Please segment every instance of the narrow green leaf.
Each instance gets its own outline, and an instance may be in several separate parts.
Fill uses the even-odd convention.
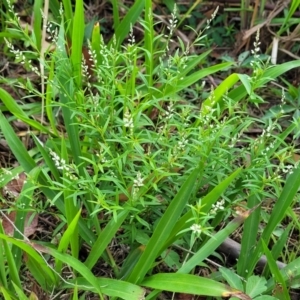
[[[73,20],[73,16],[72,5],[71,0],[62,0],[63,4],[63,7],[66,24],[68,29],[67,34],[67,35],[70,39],[72,37],[73,27],[74,25]],[[52,2],[51,0],[50,3]]]
[[[265,84],[272,80],[273,80],[290,70],[295,68],[299,68],[300,66],[300,60],[295,60],[297,61],[292,61],[268,68],[264,73],[262,78],[261,79],[260,83],[261,87]],[[235,101],[239,101],[244,98],[247,94],[247,92],[244,85],[241,85],[228,93],[228,97],[234,100]]]
[[[118,1],[116,0],[111,0],[113,9],[113,21],[114,19],[113,27],[114,29],[117,28],[120,22],[119,9]]]
[[[249,261],[252,260],[252,254],[254,250],[254,246],[257,242],[257,234],[260,222],[260,217],[261,207],[259,206],[251,215],[245,222],[242,238],[241,247],[241,251],[238,260],[237,271],[240,276],[245,276],[250,273],[248,273],[248,269]],[[257,194],[253,194],[248,198],[247,203],[247,208],[252,208],[259,204],[262,200]]]
[[[62,181],[61,180],[60,178],[61,176],[57,169],[53,160],[47,151],[45,146],[41,144],[40,140],[33,134],[32,133],[32,137],[35,142],[35,144],[37,147],[39,151],[42,156],[46,166],[48,167],[50,171],[52,176],[54,176],[55,180],[58,182]],[[53,151],[52,148],[51,150]]]
[[[51,61],[48,78],[48,82],[46,90],[45,101],[45,108],[48,120],[49,120],[52,131],[56,136],[59,136],[59,134],[56,127],[55,118],[53,113],[52,96],[53,98],[52,81],[54,77],[55,57],[53,56],[51,60]]]
[[[46,133],[52,135],[52,134],[47,127],[45,127],[38,122],[29,118],[26,114],[20,107],[15,100],[11,97],[9,93],[4,90],[5,89],[0,88],[0,98],[10,113],[11,113],[16,117],[32,127],[42,132],[42,133]],[[2,113],[1,112],[0,118],[0,122],[2,117],[4,117]]]
[[[293,281],[299,281],[300,279],[300,267],[299,269],[300,261],[300,257],[298,257],[287,265],[286,267],[280,270],[280,272],[286,284],[290,286],[291,285]],[[275,287],[276,283],[273,277],[272,277],[268,280],[267,284],[267,288],[266,293],[270,293]]]
[[[23,144],[17,136],[7,120],[0,110],[0,127],[5,138],[9,146],[17,160],[23,168],[26,173],[29,173],[35,168],[41,169],[34,161],[27,151]],[[95,236],[93,233],[81,219],[79,222],[80,234],[83,239],[90,245],[96,240]],[[40,186],[41,190],[48,199],[54,199],[56,196],[56,192],[48,188],[49,184],[46,177],[41,173],[38,179]],[[58,198],[55,203],[58,209],[65,215],[65,208],[64,203],[61,198]]]
[[[204,59],[208,57],[208,55],[212,52],[211,48],[210,50],[204,52],[194,57],[194,58],[189,60],[186,67],[183,71],[181,75],[184,76],[191,72],[194,68],[198,67]]]
[[[98,287],[101,287],[101,291],[106,295],[111,297],[115,297],[127,300],[140,300],[144,299],[145,291],[142,287],[124,281],[107,278],[96,278]],[[72,281],[71,282],[79,286],[81,290],[86,290],[90,292],[97,292],[94,286],[92,286],[86,278],[79,277]],[[67,288],[69,285],[64,284],[62,288]]]
[[[3,259],[1,259],[0,262],[0,286],[3,286],[4,288],[8,288],[8,280],[6,271],[7,267],[6,261]],[[5,257],[5,251],[4,244],[2,240],[0,240],[0,257]]]
[[[252,88],[250,80],[250,77],[248,75],[244,74],[238,74],[238,76],[240,80],[244,86],[246,90],[248,95],[250,96],[252,92]]]
[[[0,285],[0,291],[2,294],[4,298],[4,300],[13,300],[13,299],[10,295],[8,290]]]
[[[64,189],[63,192],[64,201],[65,209],[65,214],[67,221],[68,226],[70,226],[78,213],[79,209],[80,211],[77,201],[74,201],[73,196],[73,192],[68,189]],[[78,258],[79,252],[79,240],[77,222],[76,225],[73,229],[72,232],[72,236],[70,239],[71,251],[72,255],[74,258]],[[61,149],[60,151],[61,157],[65,162],[68,166],[69,160],[68,152],[67,150],[65,140],[63,137],[61,140]],[[67,176],[68,171],[64,170],[63,172],[63,176],[67,181],[68,179],[68,174]]]
[[[25,294],[22,289],[17,286],[13,281],[12,284],[17,295],[18,295],[18,299],[21,300],[28,300],[27,296]]]
[[[225,62],[227,63],[223,63],[212,66],[195,72],[190,75],[188,75],[181,80],[179,81],[177,86],[169,85],[166,87],[164,86],[159,90],[164,91],[162,95],[167,96],[176,93],[190,86],[207,76],[215,73],[221,70],[223,70],[227,68],[233,64],[231,63]]]
[[[122,43],[128,34],[130,30],[130,26],[135,24],[142,12],[145,5],[145,1],[136,0],[129,10],[126,15],[123,19],[119,24],[115,31],[116,45],[114,45],[115,47],[119,48]],[[113,45],[114,42],[113,38],[109,41],[109,46]]]
[[[132,250],[126,258],[119,273],[119,279],[126,280],[129,275],[144,251],[145,250],[145,246],[144,245],[140,245],[140,246]]]
[[[254,246],[257,242],[257,235],[260,219],[260,207],[258,207],[250,216],[245,222],[244,227],[241,245],[241,252],[238,260],[237,269],[238,274],[242,276],[246,277],[252,274],[249,270],[251,265],[255,265],[257,260],[259,256],[253,256]],[[286,130],[280,134],[274,144],[274,146],[267,153],[268,156],[271,157],[286,138],[296,127],[296,126],[293,122]],[[252,195],[248,198],[247,205],[249,209],[257,205],[261,202],[261,199],[256,196],[258,195]],[[260,175],[263,176],[263,174]]]
[[[29,155],[23,144],[20,140],[16,135],[14,131],[0,110],[0,126],[3,134],[10,148],[14,154],[19,163],[23,166],[24,170],[30,172],[30,170],[36,166],[35,162],[34,161]],[[1,94],[1,90],[0,88],[0,92]]]
[[[27,175],[31,180],[26,181],[23,186],[20,194],[16,201],[16,207],[21,209],[17,209],[15,219],[15,225],[18,230],[14,230],[14,238],[23,239],[24,227],[25,226],[27,227],[30,226],[29,219],[25,225],[25,223],[28,212],[32,211],[30,204],[29,199],[33,199],[33,194],[36,188],[36,184],[33,182],[36,182],[40,171],[35,168]],[[11,252],[14,258],[15,263],[18,271],[19,272],[22,262],[22,252],[20,248],[14,245],[11,248]],[[33,212],[32,218],[36,212]]]
[[[272,248],[271,252],[272,256],[275,261],[279,258],[280,258],[281,254],[284,253],[284,249],[289,242],[289,238],[291,231],[292,226],[294,225],[292,221],[285,229],[283,233],[280,236]],[[269,271],[269,267],[267,266],[266,265],[262,274],[265,278],[269,278],[270,273]]]
[[[81,262],[75,258],[65,253],[61,253],[58,251],[52,248],[44,248],[44,251],[48,253],[57,259],[70,266],[75,270],[78,272],[89,282],[99,295],[102,295],[102,291],[101,288],[98,283],[97,279],[88,267],[87,267]]]

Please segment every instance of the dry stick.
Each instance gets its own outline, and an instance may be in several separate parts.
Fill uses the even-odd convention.
[[[243,37],[243,40],[247,40],[250,36],[265,25],[269,25],[273,18],[277,16],[287,5],[290,1],[278,1],[274,9],[269,15],[266,20],[259,24],[246,31],[246,32]]]
[[[256,19],[258,13],[258,9],[260,0],[255,0],[255,3],[253,12],[251,20],[250,27],[251,29],[254,25],[254,23]],[[250,43],[250,39],[247,40],[246,50],[250,49],[249,48]]]
[[[233,259],[238,259],[240,254],[241,249],[241,245],[237,242],[230,238],[226,238],[224,242],[219,246],[217,250],[222,253]],[[267,259],[265,255],[262,255],[257,263],[257,268],[261,271],[263,270],[267,263]],[[183,247],[176,245],[172,245],[172,247],[176,248],[191,254],[194,256],[195,252],[188,250]],[[218,268],[223,267],[223,266],[210,259],[207,258],[204,260]],[[279,269],[283,269],[286,265],[286,264],[279,261],[275,261]]]
[[[221,252],[222,252],[232,258],[236,259],[239,257],[241,250],[241,245],[237,242],[233,240],[230,238],[226,238],[226,240],[219,246],[218,250]],[[261,256],[257,264],[257,267],[261,272],[267,264],[267,259],[265,255],[264,255],[262,256]],[[287,266],[286,265],[285,263],[278,261],[276,261],[277,267],[280,269],[282,269]]]
[[[245,32],[242,39],[243,41],[236,51],[234,52],[239,53],[241,49],[245,46],[246,43],[249,43],[249,39],[252,34],[256,32],[265,25],[269,25],[273,18],[276,16],[284,9],[285,5],[281,5],[277,11],[276,8],[282,3],[278,1],[273,11],[271,12],[270,13],[266,20],[259,24],[255,26],[254,26]]]

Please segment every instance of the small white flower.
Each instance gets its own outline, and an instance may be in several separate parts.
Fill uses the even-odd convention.
[[[194,232],[192,233],[200,234],[201,232],[201,226],[198,224],[194,224],[189,228]]]

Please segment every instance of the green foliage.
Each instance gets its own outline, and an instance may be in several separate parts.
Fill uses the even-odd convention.
[[[251,62],[252,74],[248,75],[231,72],[216,89],[212,89],[200,107],[199,95],[195,87],[208,76],[235,67],[232,61],[199,68],[207,60],[211,51],[205,51],[198,55],[189,53],[192,46],[200,47],[204,34],[197,34],[194,42],[188,46],[178,37],[179,48],[173,53],[169,50],[177,23],[177,13],[175,8],[166,34],[155,34],[151,0],[135,2],[120,21],[118,2],[112,1],[115,36],[106,43],[100,33],[99,24],[95,24],[88,39],[84,41],[84,17],[83,0],[76,1],[74,11],[71,1],[64,0],[61,9],[57,1],[51,1],[50,10],[55,15],[53,43],[55,50],[41,49],[40,17],[31,35],[21,28],[9,4],[9,12],[6,16],[9,25],[3,34],[6,38],[7,51],[23,62],[24,67],[41,75],[30,60],[42,59],[47,76],[44,95],[33,84],[19,80],[15,84],[29,95],[45,99],[45,111],[49,124],[37,122],[35,116],[43,112],[43,107],[33,115],[28,112],[26,103],[17,102],[8,92],[0,88],[1,109],[0,116],[1,132],[20,166],[2,170],[1,181],[2,188],[19,173],[25,172],[27,181],[14,205],[2,198],[8,210],[17,211],[16,229],[13,237],[8,236],[0,223],[0,253],[4,258],[0,263],[0,292],[5,299],[28,298],[22,287],[25,278],[20,271],[23,266],[46,293],[67,291],[73,293],[73,300],[86,291],[97,294],[99,298],[143,299],[146,287],[154,289],[146,299],[155,299],[161,290],[219,297],[252,297],[270,299],[275,297],[268,296],[278,283],[282,285],[284,296],[288,298],[289,272],[298,280],[300,273],[295,260],[288,263],[284,270],[277,269],[275,260],[279,257],[289,233],[290,226],[279,240],[279,244],[272,252],[268,248],[270,240],[277,241],[274,233],[285,216],[292,215],[291,209],[300,184],[298,165],[291,158],[292,147],[284,141],[299,127],[296,119],[285,129],[281,128],[281,110],[265,121],[248,116],[249,105],[258,105],[264,101],[258,90],[288,70],[300,66],[299,60],[271,67],[260,59],[257,48],[259,44],[258,35]],[[196,276],[199,266],[245,221],[242,237],[242,250],[236,266],[236,273],[225,268],[220,270],[222,277],[231,287],[212,279]],[[52,212],[56,219],[59,233],[57,242],[40,240],[30,241],[24,235],[24,218],[28,211]],[[33,149],[27,150],[10,123],[16,119],[21,120],[30,127],[30,137],[34,143]],[[270,213],[268,225],[261,224],[265,198],[278,198]],[[269,264],[262,277],[254,276],[254,268],[262,252],[267,256]],[[125,260],[119,261],[114,252],[112,241],[130,248]],[[113,279],[96,276],[93,269],[104,261]],[[133,28],[137,20],[144,27],[144,39],[136,43]],[[18,38],[32,47],[31,51],[17,52],[12,38]],[[263,133],[253,138],[247,134],[255,124],[261,125]],[[166,264],[174,269],[172,274],[159,272]],[[245,211],[240,216],[235,213],[236,206],[245,206]],[[191,90],[198,102],[185,100]],[[38,14],[41,2],[36,0],[33,13]],[[89,249],[84,259],[80,258],[80,249]],[[72,271],[72,279],[66,276],[65,265]],[[82,56],[83,45],[88,48],[88,56]],[[41,141],[40,134],[47,134],[46,142]],[[22,253],[26,253],[27,259],[22,262]],[[10,119],[4,116],[9,111]]]

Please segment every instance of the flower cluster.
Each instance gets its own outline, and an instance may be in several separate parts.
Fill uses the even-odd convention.
[[[218,203],[212,205],[211,213],[214,214],[216,214],[218,211],[223,210],[225,209],[224,205],[225,203],[224,199],[221,200],[217,202]]]
[[[136,179],[134,179],[133,185],[133,189],[132,194],[134,199],[135,199],[141,187],[145,186],[144,185],[143,179],[140,171],[138,171],[137,174]]]
[[[133,33],[133,27],[131,23],[130,28],[130,29],[128,41],[131,46],[135,44],[135,37]]]
[[[32,61],[30,60],[27,61],[26,57],[23,52],[18,49],[15,49],[13,45],[6,39],[5,40],[6,44],[10,51],[15,57],[16,61],[22,63],[20,64],[25,65],[26,63],[26,67],[30,67],[28,68],[39,76],[41,76],[41,74],[38,68],[32,64]]]
[[[128,109],[126,109],[124,115],[123,119],[124,125],[124,127],[130,128],[132,130],[134,128],[133,119],[131,114]]]
[[[198,234],[199,234],[203,231],[200,229],[202,229],[200,225],[198,224],[194,224],[189,228],[191,229],[193,233]]]
[[[169,21],[169,25],[167,27],[169,31],[169,36],[171,37],[173,35],[175,28],[176,30],[177,23],[178,21],[176,16],[177,10],[176,3],[174,6],[173,12],[171,14],[171,19]],[[166,37],[168,37],[167,34]]]
[[[67,165],[65,160],[61,158],[54,152],[50,149],[50,154],[55,165],[58,170],[65,171],[66,176],[70,179],[73,180],[75,180],[79,178],[75,175],[74,174],[74,170],[68,165]]]

